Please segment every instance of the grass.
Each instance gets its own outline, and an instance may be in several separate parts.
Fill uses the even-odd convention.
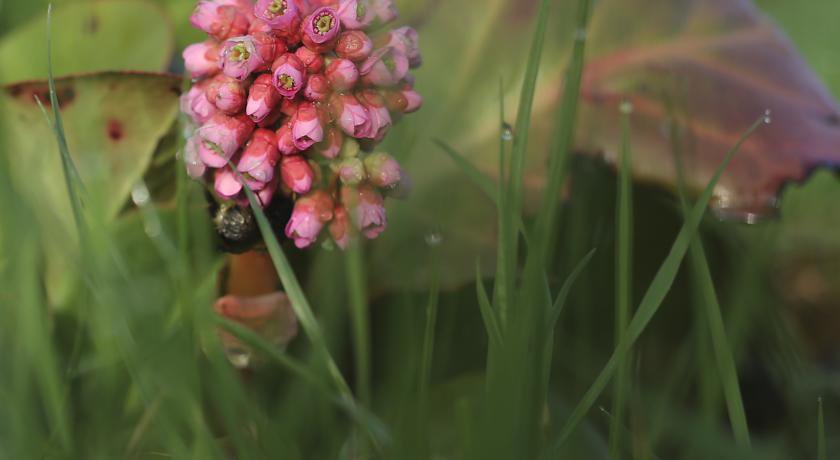
[[[631,106],[621,106],[622,134],[617,177],[576,164],[571,156],[591,5],[587,0],[575,1],[574,31],[563,90],[552,122],[554,138],[539,144],[529,137],[552,2],[542,0],[535,24],[511,139],[500,103],[498,180],[492,179],[447,142],[437,144],[496,209],[498,227],[495,276],[489,278],[477,262],[474,284],[450,291],[441,288],[449,254],[429,246],[428,283],[418,292],[386,292],[367,271],[368,246],[358,244],[345,254],[322,252],[310,257],[288,254],[250,190],[245,189],[275,269],[301,326],[302,334],[288,349],[281,349],[247,327],[214,315],[210,306],[217,295],[217,273],[225,262],[213,248],[212,228],[204,212],[202,190],[179,169],[174,201],[158,204],[141,181],[132,206],[118,222],[101,218],[95,179],[82,182],[69,147],[53,79],[49,77],[51,113],[43,112],[55,136],[75,228],[57,229],[68,237],[61,254],[45,254],[38,197],[20,195],[19,178],[9,176],[9,152],[0,151],[0,301],[6,320],[0,324],[0,344],[9,352],[0,357],[0,458],[480,458],[485,459],[576,458],[829,458],[837,439],[829,429],[840,390],[818,371],[808,389],[786,389],[791,400],[818,387],[826,396],[818,402],[816,450],[811,429],[792,442],[754,421],[757,393],[748,365],[763,359],[743,355],[748,343],[761,348],[772,363],[794,346],[774,330],[774,343],[757,342],[750,323],[769,324],[763,312],[727,310],[733,303],[770,304],[753,260],[733,263],[747,275],[734,284],[720,281],[719,241],[708,242],[715,225],[704,220],[715,184],[743,142],[763,124],[763,114],[742,136],[694,204],[684,191],[650,213],[644,207],[663,198],[632,183]],[[530,152],[548,151],[547,179],[536,206],[526,206],[525,170]],[[62,303],[53,299],[49,265],[58,257],[74,262],[75,288]],[[254,367],[242,373],[230,366],[218,334],[222,329],[249,347]],[[712,412],[726,410],[726,418],[706,418],[695,376],[710,369],[705,385],[722,394],[722,403],[710,397]],[[779,403],[791,414],[774,418],[795,421],[800,409],[790,400]],[[686,326],[690,313],[676,309],[690,302],[698,306],[695,324]],[[813,427],[812,398],[800,416]],[[707,335],[701,340],[681,337],[691,327]],[[588,237],[571,252],[566,250],[576,233]],[[571,199],[561,202],[563,187],[572,187]],[[657,230],[658,245],[650,242],[650,229]],[[672,220],[656,220],[670,209]],[[733,325],[733,314],[749,315]],[[708,354],[711,363],[692,358]],[[610,417],[592,414],[595,407]]]

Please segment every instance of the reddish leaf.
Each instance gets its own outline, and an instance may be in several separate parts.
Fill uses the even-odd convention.
[[[840,166],[840,107],[786,38],[747,0],[611,0],[600,3],[592,23],[592,45],[584,77],[578,146],[586,152],[601,154],[614,164],[619,140],[619,105],[624,99],[634,104],[633,131],[634,172],[637,178],[662,182],[672,186],[676,183],[675,152],[682,155],[688,187],[701,190],[741,133],[768,109],[773,123],[760,129],[744,146],[717,187],[714,207],[721,215],[750,220],[773,213],[780,189],[788,182],[804,180],[816,166]],[[629,21],[627,12],[646,12]]]

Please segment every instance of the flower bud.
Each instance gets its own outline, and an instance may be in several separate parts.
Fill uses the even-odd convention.
[[[353,137],[360,138],[364,137],[369,133],[371,125],[370,115],[365,107],[360,104],[356,97],[350,94],[334,94],[330,101],[330,108],[335,119],[338,120],[339,125],[346,134]]]
[[[375,51],[362,65],[360,69],[361,76],[364,76],[364,81],[372,85],[387,87],[392,86],[396,84],[405,77],[408,72],[409,66],[408,58],[400,51],[390,46],[386,46]]]
[[[392,125],[392,120],[381,95],[375,91],[368,90],[357,93],[357,97],[359,101],[368,111],[370,117],[371,123],[369,131],[362,137],[372,139],[378,142],[382,140]]]
[[[329,127],[326,131],[325,138],[322,142],[313,147],[314,151],[323,157],[329,159],[333,159],[337,157],[341,151],[344,141],[344,136],[340,129],[333,127]]]
[[[308,40],[315,44],[321,45],[329,42],[333,40],[337,37],[341,27],[340,21],[334,9],[326,7],[321,7],[316,10],[305,19],[301,25],[303,34],[302,35],[305,45]]]
[[[322,123],[317,109],[313,103],[309,102],[305,102],[300,104],[298,111],[291,121],[292,127],[292,135],[294,142],[296,148],[302,151],[306,150],[316,143],[321,142],[324,135]]]
[[[309,76],[303,93],[305,98],[310,101],[318,101],[318,102],[326,100],[331,92],[330,85],[326,77],[322,74],[315,74]]]
[[[276,60],[272,65],[273,79],[273,83],[283,97],[290,98],[294,98],[301,89],[305,81],[305,67],[298,57],[291,53],[285,53]]]
[[[257,0],[254,10],[254,15],[263,21],[275,30],[289,30],[299,15],[299,10],[294,0]]]
[[[244,149],[238,163],[237,168],[244,176],[248,185],[252,190],[257,191],[262,189],[274,178],[276,165],[279,160],[280,154],[277,147],[277,142],[275,133],[269,130],[263,129],[257,129]]]
[[[199,157],[204,164],[213,168],[220,168],[226,165],[228,160],[240,149],[248,139],[254,129],[254,123],[245,115],[231,117],[221,113],[217,113],[207,123],[197,130],[196,134],[200,140],[199,147]]]
[[[385,100],[385,104],[389,111],[395,114],[403,114],[412,113],[418,110],[422,106],[423,100],[421,95],[417,93],[414,89],[407,85],[402,89],[396,89],[385,91],[383,94]]]
[[[357,188],[349,187],[342,188],[342,202],[349,211],[351,219],[353,223],[366,238],[371,239],[377,238],[384,231],[387,224],[386,213],[383,203],[383,199],[382,195],[370,186],[363,185]]]
[[[191,24],[219,41],[223,41],[231,37],[243,35],[248,31],[250,24],[248,18],[235,6],[221,4],[217,2],[208,0],[202,0],[198,4],[190,18]]]
[[[268,74],[261,74],[254,82],[249,91],[246,109],[246,113],[256,124],[266,119],[271,112],[276,108],[281,101],[282,97],[272,82],[272,76]]]
[[[369,182],[376,187],[387,188],[395,187],[400,181],[402,177],[402,172],[399,163],[390,155],[383,153],[374,153],[367,156],[364,160],[364,167],[369,179]]]
[[[339,3],[337,13],[343,27],[349,30],[355,30],[364,29],[371,25],[376,17],[376,13],[372,7],[370,0],[340,0]]]
[[[306,194],[311,190],[314,179],[314,171],[305,158],[301,155],[291,155],[289,156],[284,156],[281,161],[281,174],[283,182],[289,189],[298,194]]]
[[[208,85],[206,91],[206,97],[212,103],[221,111],[232,116],[238,114],[244,110],[247,100],[246,84],[224,74],[220,74],[213,78]]]
[[[229,166],[226,166],[222,169],[216,170],[214,188],[219,196],[226,199],[232,199],[241,192],[243,187],[236,175]]]
[[[297,200],[291,218],[286,227],[285,231],[287,236],[295,241],[295,245],[301,249],[309,246],[316,241],[324,225],[332,219],[333,215],[333,202],[329,195],[323,191],[316,191]]]
[[[394,5],[392,0],[372,0],[372,7],[378,19],[383,23],[388,23],[397,19],[398,13]]]
[[[257,197],[262,207],[264,208],[268,207],[273,200],[275,194],[277,190],[279,182],[279,176],[275,174],[275,178],[270,182],[263,188],[257,192]]]
[[[267,70],[276,59],[279,56],[287,52],[287,47],[285,41],[275,35],[271,32],[255,32],[251,35],[253,39],[257,56],[262,64],[257,70],[262,71]]]
[[[347,249],[350,240],[349,229],[349,216],[346,210],[343,206],[339,205],[335,207],[333,220],[330,222],[329,229],[330,234],[334,242],[342,249]]]
[[[215,105],[209,101],[206,95],[206,91],[211,81],[206,80],[197,83],[191,87],[189,91],[181,96],[180,102],[182,112],[186,114],[197,124],[202,125],[215,115],[218,111]]]
[[[220,69],[219,64],[219,53],[220,49],[218,43],[212,40],[207,41],[190,45],[186,47],[182,54],[186,70],[189,72],[191,78],[196,79],[210,77],[218,73]]]
[[[354,87],[358,81],[359,77],[359,72],[356,66],[350,60],[344,59],[334,59],[327,67],[325,74],[331,86],[338,91],[342,91],[350,89]]]
[[[422,58],[420,54],[418,34],[416,30],[410,27],[403,27],[389,31],[387,46],[391,46],[402,53],[408,58],[410,67],[415,68],[419,67],[422,63]]]
[[[282,155],[293,155],[299,153],[299,151],[295,146],[292,134],[292,127],[291,123],[284,123],[276,133],[277,143],[278,149]]]
[[[323,71],[325,63],[322,55],[306,47],[300,47],[295,52],[295,54],[305,66],[307,73],[312,74],[317,74]]]
[[[249,77],[252,73],[265,64],[257,53],[256,46],[253,37],[247,36],[242,36],[229,39],[223,43],[221,53],[220,65],[224,74],[234,79],[242,81]]]
[[[371,54],[373,50],[373,41],[363,32],[358,30],[344,31],[339,37],[335,50],[336,54],[340,57],[346,59],[356,62],[360,62],[366,60]]]
[[[356,186],[366,179],[366,174],[365,167],[362,160],[354,157],[342,159],[336,167],[336,171],[342,183],[351,186]]]

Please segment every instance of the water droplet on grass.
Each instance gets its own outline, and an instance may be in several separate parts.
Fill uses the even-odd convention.
[[[772,122],[772,114],[771,110],[767,109],[769,110],[765,110],[764,115],[763,122],[766,124],[771,124]]]
[[[580,28],[575,31],[574,36],[575,40],[580,41],[585,41],[587,37],[587,33],[586,29],[582,28]]]
[[[132,189],[131,193],[132,201],[138,206],[143,206],[149,203],[150,199],[150,193],[146,185],[142,182],[138,182]]]
[[[507,123],[503,123],[502,126],[502,131],[501,136],[502,140],[506,141],[510,141],[513,140],[514,136],[513,129],[511,125]]]
[[[442,243],[443,239],[442,235],[438,232],[433,232],[425,235],[425,241],[428,246],[433,247],[437,247]]]
[[[634,108],[633,104],[629,101],[622,101],[619,107],[621,113],[624,114],[629,114],[633,112]]]

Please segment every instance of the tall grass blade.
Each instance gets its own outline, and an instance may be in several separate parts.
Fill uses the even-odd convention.
[[[630,131],[629,120],[631,109],[630,103],[624,102],[621,106],[621,144],[619,158],[619,184],[617,188],[617,200],[616,277],[615,344],[621,343],[629,323],[632,299],[631,284],[632,266],[633,223],[632,164],[630,149]],[[612,414],[610,420],[609,454],[611,459],[618,459],[621,454],[622,439],[624,435],[625,409],[627,403],[631,377],[630,370],[631,356],[626,356],[619,364],[613,390]]]
[[[615,373],[617,367],[647,326],[668,293],[675,279],[680,266],[698,229],[703,216],[710,201],[715,187],[723,172],[746,139],[765,121],[763,114],[741,137],[734,147],[729,151],[684,223],[668,255],[662,264],[640,303],[638,308],[630,323],[623,340],[617,346],[599,375],[584,395],[555,439],[547,453],[550,458],[555,458],[560,449],[594,404]]]
[[[501,328],[499,324],[497,312],[493,308],[490,300],[483,283],[479,264],[476,264],[476,289],[480,310],[486,331],[492,345],[499,346],[503,343],[503,337]]]
[[[362,403],[368,405],[372,403],[371,386],[371,367],[370,360],[371,356],[370,337],[370,318],[367,291],[367,280],[365,275],[364,256],[361,244],[353,244],[346,252],[346,272],[353,330],[353,338],[356,388],[359,399]]]
[[[566,279],[554,301],[549,314],[549,319],[547,323],[548,330],[553,330],[556,326],[574,284],[593,258],[596,252],[594,247],[578,264],[569,275]]]
[[[827,451],[826,436],[824,416],[823,400],[821,396],[817,401],[818,407],[818,414],[817,433],[818,437],[817,442],[817,460],[827,460]]]

